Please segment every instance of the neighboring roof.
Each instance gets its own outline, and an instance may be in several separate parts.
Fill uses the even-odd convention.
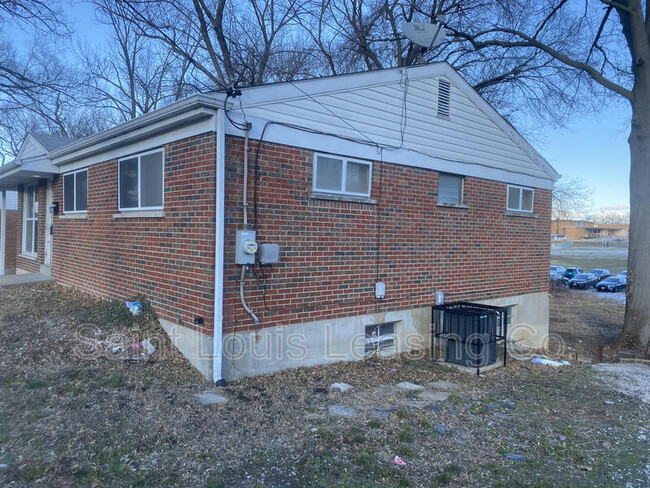
[[[74,138],[66,137],[62,136],[45,134],[33,132],[29,134],[48,152],[49,152],[64,146],[73,142],[77,139]]]

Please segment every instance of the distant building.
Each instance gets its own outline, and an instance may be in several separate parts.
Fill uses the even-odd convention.
[[[575,240],[597,238],[629,238],[629,224],[599,224],[586,220],[553,220],[551,224],[551,233],[553,237],[562,237],[571,240]]]

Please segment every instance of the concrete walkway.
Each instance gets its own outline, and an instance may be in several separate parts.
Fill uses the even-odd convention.
[[[44,274],[36,273],[25,273],[27,274],[5,275],[0,275],[0,287],[10,286],[30,283],[34,283],[52,281],[53,279],[52,277]]]

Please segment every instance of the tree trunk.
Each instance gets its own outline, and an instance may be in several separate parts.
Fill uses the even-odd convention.
[[[638,67],[633,94],[632,107],[633,113],[631,133],[629,139],[631,161],[630,178],[630,236],[629,243],[627,299],[624,330],[619,342],[631,339],[638,341],[644,349],[650,339],[650,69],[644,65]]]

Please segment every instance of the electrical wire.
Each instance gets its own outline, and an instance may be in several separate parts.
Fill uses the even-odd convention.
[[[400,125],[400,144],[399,148],[402,148],[404,143],[405,133],[408,120],[407,105],[407,98],[410,81],[409,79],[408,70],[400,70],[401,75],[402,79],[399,83],[404,86],[401,112]]]

